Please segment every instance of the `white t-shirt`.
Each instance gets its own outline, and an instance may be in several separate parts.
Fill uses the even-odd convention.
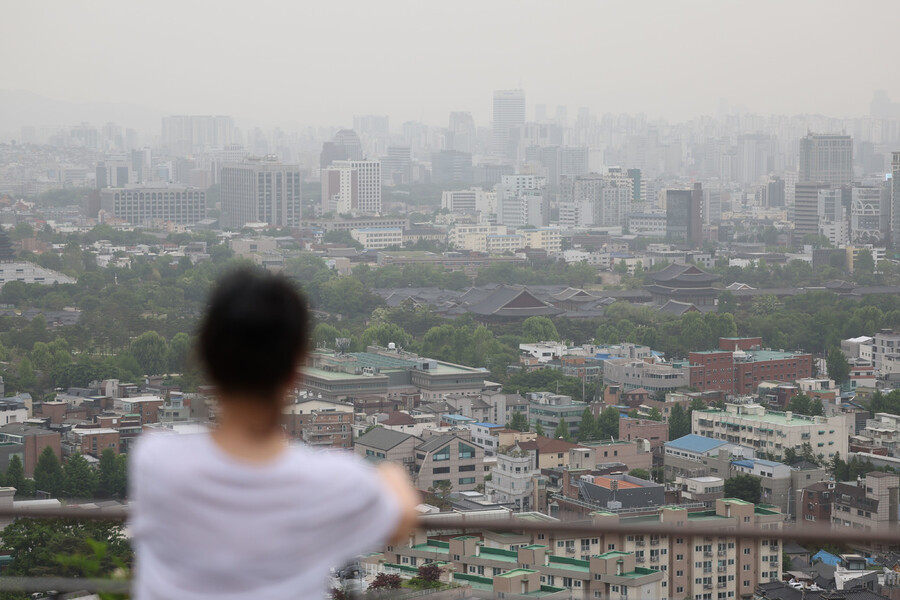
[[[141,438],[130,456],[131,524],[137,563],[132,596],[137,600],[242,600],[321,599],[327,591],[329,568],[339,567],[360,554],[380,547],[397,527],[402,508],[371,466],[355,456],[337,452],[318,452],[295,445],[268,464],[254,465],[234,459],[217,446],[208,433],[188,435],[148,434]]]

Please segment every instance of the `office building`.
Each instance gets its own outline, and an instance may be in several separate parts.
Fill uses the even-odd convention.
[[[851,191],[850,222],[850,235],[852,244],[866,244],[881,245],[887,240],[890,224],[890,204],[881,187],[862,187],[854,186]]]
[[[232,163],[224,165],[221,172],[222,213],[220,222],[223,228],[241,228],[247,223],[266,223],[272,226],[283,227],[299,227],[301,220],[301,176],[299,166],[283,164],[274,155],[265,157],[248,159],[241,163]]]
[[[432,154],[432,182],[441,185],[471,185],[473,181],[473,173],[472,154],[453,150],[443,150]]]
[[[580,176],[562,176],[560,186],[560,225],[570,227],[625,227],[633,198],[633,178],[616,169],[612,169],[606,174],[591,173]]]
[[[691,190],[666,190],[667,240],[671,242],[682,243],[696,248],[702,246],[703,204],[703,191],[701,183],[696,183]]]
[[[780,208],[785,206],[785,181],[781,177],[775,176],[766,183],[766,206],[770,208]]]
[[[380,214],[382,209],[381,178],[381,165],[379,161],[356,160],[337,160],[332,162],[331,166],[321,171],[322,195],[322,213],[335,212],[342,214]]]
[[[793,236],[795,244],[802,244],[806,236],[810,235],[814,236],[819,234],[819,194],[829,190],[829,185],[824,183],[808,182],[798,182],[795,187],[795,196],[793,208],[793,221],[794,225]]]
[[[516,163],[518,140],[512,132],[525,124],[525,94],[523,90],[503,90],[493,92],[493,114],[491,155]]]
[[[206,190],[182,186],[143,186],[124,188],[106,188],[100,191],[100,208],[110,217],[117,218],[134,225],[169,222],[181,225],[194,225],[204,218],[206,213]]]
[[[853,145],[852,138],[847,135],[826,135],[810,133],[800,140],[799,168],[799,183],[822,183],[837,187],[850,184],[853,177]]]

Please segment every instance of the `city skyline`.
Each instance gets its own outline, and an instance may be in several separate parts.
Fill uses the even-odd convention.
[[[215,14],[191,5],[157,4],[152,8],[127,8],[103,1],[86,5],[16,6],[7,17],[8,30],[0,40],[0,54],[27,57],[6,66],[0,102],[18,94],[20,106],[29,104],[18,91],[79,104],[130,105],[136,111],[164,114],[224,114],[262,125],[352,126],[353,115],[388,114],[394,126],[412,120],[445,125],[451,111],[470,111],[478,127],[490,126],[492,91],[521,88],[526,91],[526,119],[533,120],[537,104],[568,106],[570,122],[582,106],[596,113],[637,113],[678,121],[730,107],[760,114],[825,114],[838,117],[866,114],[874,90],[883,89],[894,99],[900,98],[900,87],[885,75],[892,71],[890,58],[875,51],[890,35],[890,12],[900,16],[900,8],[888,3],[871,3],[884,18],[872,19],[872,11],[847,11],[845,2],[754,3],[725,6],[701,1],[688,6],[657,3],[615,8],[580,2],[557,7],[551,12],[504,2],[423,7],[403,1],[385,5],[325,6],[234,5]],[[246,25],[277,9],[282,16],[258,34]],[[822,34],[841,22],[842,44],[829,44]],[[39,122],[11,123],[16,114],[0,121],[0,132]],[[835,85],[835,73],[853,71],[853,85]],[[329,23],[340,24],[342,43],[336,46]],[[234,72],[241,72],[240,85],[235,85]],[[815,60],[804,60],[814,48]]]

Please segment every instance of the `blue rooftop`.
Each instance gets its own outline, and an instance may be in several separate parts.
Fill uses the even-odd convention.
[[[693,434],[689,434],[672,441],[666,442],[665,446],[692,452],[699,453],[706,452],[726,444],[727,442]]]
[[[827,565],[832,566],[837,566],[840,562],[841,558],[833,554],[829,553],[824,550],[821,550],[811,557],[811,561],[819,561]]]
[[[744,467],[751,468],[758,464],[758,465],[766,467],[773,467],[780,466],[784,463],[762,459],[745,459],[741,460],[732,461],[732,465],[733,464]]]
[[[476,422],[471,425],[478,426],[489,428],[500,428],[504,427],[504,426],[492,423],[484,422]]]
[[[462,415],[454,414],[443,414],[441,416],[442,420],[447,421],[471,422],[474,422],[474,419]]]

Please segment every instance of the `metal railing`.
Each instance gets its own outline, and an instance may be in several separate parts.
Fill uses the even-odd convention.
[[[777,528],[738,524],[725,527],[714,527],[697,523],[628,523],[605,523],[597,524],[583,521],[535,521],[515,518],[471,520],[460,517],[436,518],[425,515],[419,519],[418,528],[435,530],[513,532],[557,535],[562,534],[585,537],[605,535],[690,536],[729,537],[759,540],[792,540],[798,543],[822,541],[833,543],[837,540],[844,544],[882,544],[888,546],[900,546],[900,524],[886,525],[871,531],[825,525],[775,523]],[[0,580],[0,591],[46,592],[51,598],[61,594],[82,591],[90,593],[128,593],[130,582],[125,580],[47,577],[24,577],[2,576]],[[0,508],[0,519],[22,518],[124,521],[128,514],[126,506],[111,508],[68,507],[52,508]]]

